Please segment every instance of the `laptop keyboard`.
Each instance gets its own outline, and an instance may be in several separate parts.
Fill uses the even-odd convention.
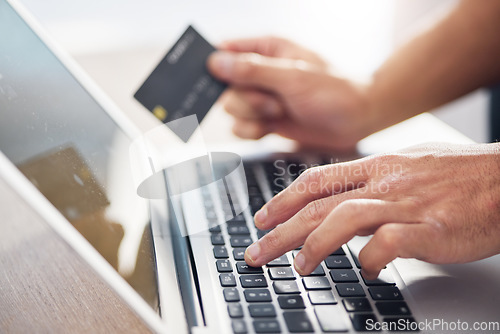
[[[228,315],[231,319],[232,329],[235,334],[251,333],[292,333],[366,331],[370,322],[392,322],[403,321],[414,322],[411,312],[388,269],[383,269],[377,280],[367,280],[362,276],[360,263],[357,259],[357,250],[345,245],[331,254],[308,276],[300,276],[293,268],[293,258],[299,249],[290,252],[270,262],[262,267],[251,267],[243,260],[246,247],[269,232],[256,229],[252,222],[248,222],[242,213],[220,225],[207,209],[207,217],[209,221],[214,260]],[[299,166],[305,166],[290,160],[283,169],[270,162],[253,163],[245,165],[251,216],[266,202],[265,192],[269,197],[279,192],[301,172]],[[234,203],[226,203],[225,212],[233,212],[228,206]],[[209,194],[204,194],[206,203],[210,201]],[[283,176],[283,170],[289,171]]]

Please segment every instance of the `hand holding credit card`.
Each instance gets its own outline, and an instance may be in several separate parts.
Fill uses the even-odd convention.
[[[207,57],[216,49],[208,42],[190,25],[134,95],[137,100],[168,126],[182,141],[187,142],[197,128],[182,128],[182,123],[171,122],[192,115],[196,115],[200,123],[212,106],[227,86],[211,76],[206,68]]]

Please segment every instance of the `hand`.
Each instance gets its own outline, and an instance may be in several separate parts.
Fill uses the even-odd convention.
[[[398,153],[373,156],[350,162],[323,166],[309,169],[294,182],[265,205],[255,216],[255,225],[262,230],[277,227],[246,250],[245,259],[250,265],[260,266],[290,250],[303,245],[302,249],[295,258],[295,268],[300,275],[309,275],[324,258],[356,235],[374,235],[358,256],[366,278],[374,279],[383,267],[397,257],[418,259],[433,263],[463,263],[488,257],[500,252],[500,143],[477,145],[448,145],[440,144],[414,147]]]
[[[323,147],[340,151],[351,151],[359,140],[375,131],[373,127],[377,118],[369,112],[366,88],[330,74],[326,63],[314,53],[286,40],[275,38],[261,38],[240,40],[227,42],[220,46],[221,51],[215,53],[209,58],[208,67],[212,74],[218,78],[231,84],[231,88],[224,97],[224,105],[226,110],[235,117],[234,133],[246,139],[257,139],[271,132],[296,140],[304,145]]]

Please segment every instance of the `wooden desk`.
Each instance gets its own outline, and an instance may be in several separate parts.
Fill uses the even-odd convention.
[[[0,333],[65,333],[69,332],[80,333],[145,333],[149,330],[137,317],[96,274],[90,266],[81,259],[65,241],[61,239],[25,201],[0,178],[0,301]]]

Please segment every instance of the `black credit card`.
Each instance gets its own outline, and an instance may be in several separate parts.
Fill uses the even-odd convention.
[[[134,95],[137,100],[163,122],[185,142],[187,142],[196,129],[181,122],[171,122],[187,116],[196,115],[200,123],[212,106],[227,86],[210,75],[206,67],[207,58],[216,49],[206,40],[190,25]]]

